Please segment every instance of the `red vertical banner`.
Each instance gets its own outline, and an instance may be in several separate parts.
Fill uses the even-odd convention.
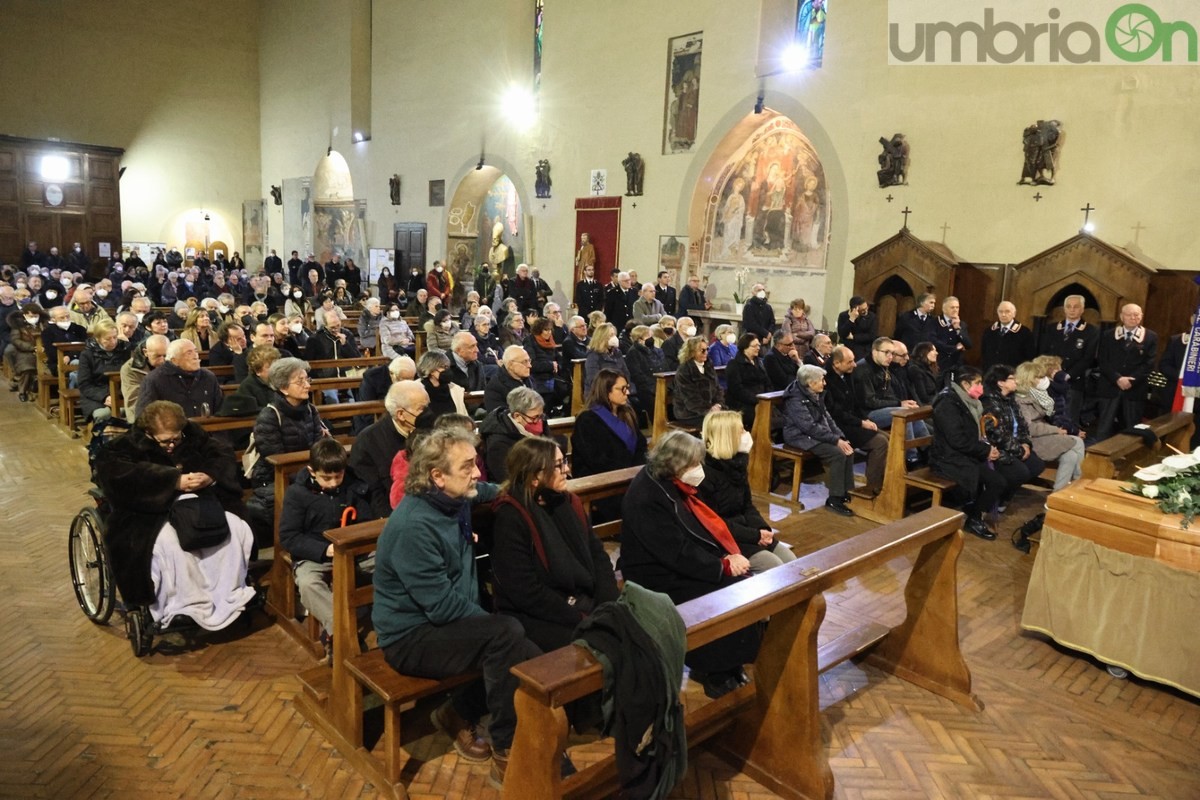
[[[587,233],[595,251],[595,279],[602,284],[607,283],[613,271],[619,269],[620,224],[622,196],[609,197],[599,197],[577,198],[575,202],[576,226],[572,264],[579,249],[580,236]],[[580,269],[575,269],[575,283],[581,279]]]

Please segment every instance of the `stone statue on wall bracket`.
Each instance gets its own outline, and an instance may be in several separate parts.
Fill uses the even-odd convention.
[[[879,142],[883,149],[878,158],[880,168],[877,172],[878,183],[880,188],[907,184],[907,173],[909,148],[905,135],[896,132],[891,139],[880,137]]]
[[[393,174],[389,180],[390,200],[392,205],[397,206],[401,205],[401,177],[397,174]]]
[[[546,199],[551,197],[551,189],[552,183],[550,174],[551,168],[550,162],[546,159],[538,160],[535,170],[535,192],[537,198]]]
[[[1038,120],[1036,123],[1025,128],[1023,134],[1024,164],[1018,185],[1054,185],[1059,143],[1062,138],[1062,126],[1058,120]]]
[[[274,205],[279,206],[283,204],[282,197],[282,191],[281,186],[275,185],[270,186],[270,192],[274,202]]]
[[[644,161],[639,153],[629,152],[627,158],[622,161],[622,165],[625,169],[627,178],[627,187],[626,196],[642,196],[645,166]]]

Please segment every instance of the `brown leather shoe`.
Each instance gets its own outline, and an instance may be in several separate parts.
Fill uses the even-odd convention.
[[[510,750],[501,748],[494,748],[492,751],[492,764],[489,777],[489,781],[494,788],[498,789],[502,789],[507,768]]]
[[[492,749],[479,733],[477,726],[469,723],[456,712],[451,702],[448,701],[431,713],[431,721],[437,729],[449,736],[458,755],[466,761],[478,763],[486,762],[493,755]]]

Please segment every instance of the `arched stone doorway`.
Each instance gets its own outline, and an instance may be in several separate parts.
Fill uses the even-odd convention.
[[[892,275],[879,286],[874,297],[866,299],[875,309],[878,321],[878,331],[894,331],[896,319],[900,315],[916,307],[916,300],[911,287],[904,279],[897,275]]]
[[[517,264],[528,261],[528,224],[520,191],[512,179],[499,167],[486,165],[480,169],[471,169],[461,180],[455,190],[447,209],[447,238],[446,243],[447,265],[454,282],[453,302],[461,303],[478,277],[478,271],[484,262],[491,263],[498,250],[493,248],[494,235],[499,225],[500,242],[508,250],[502,266],[505,275],[511,277]]]
[[[778,308],[796,298],[824,296],[832,204],[823,162],[805,133],[789,118],[769,108],[761,114],[747,114],[729,130],[712,152],[695,185],[688,221],[690,242],[688,272],[707,278],[711,284],[710,296],[718,307],[731,305],[740,279],[744,294],[754,282],[765,282]]]

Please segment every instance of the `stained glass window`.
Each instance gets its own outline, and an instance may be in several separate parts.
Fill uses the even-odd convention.
[[[800,49],[800,57],[805,67],[817,68],[822,65],[826,23],[829,0],[799,0],[794,44]]]
[[[542,69],[543,36],[544,32],[544,0],[534,0],[535,12],[534,51],[534,92],[537,93],[540,89]]]

